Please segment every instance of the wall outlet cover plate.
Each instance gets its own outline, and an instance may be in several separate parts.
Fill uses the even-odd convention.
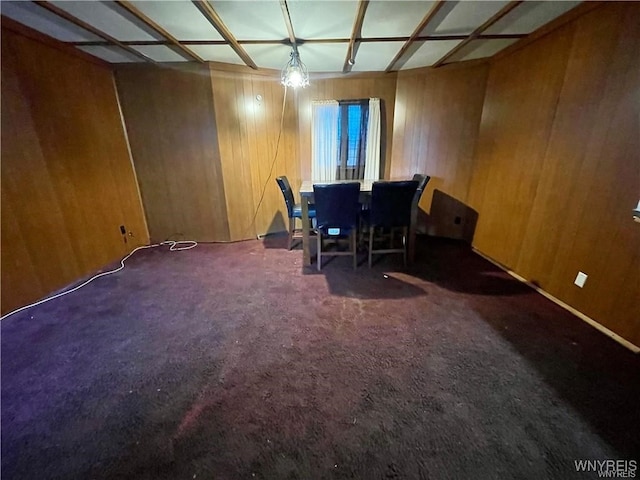
[[[582,272],[578,272],[578,273],[574,282],[574,284],[581,288],[583,287],[588,277],[589,276]]]

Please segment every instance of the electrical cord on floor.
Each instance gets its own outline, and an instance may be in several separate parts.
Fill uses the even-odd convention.
[[[170,245],[169,251],[182,251],[192,249],[199,244],[195,241],[188,240],[182,241],[176,241],[168,240],[160,243],[142,246],[137,247],[120,261],[120,267],[116,268],[116,269],[94,275],[94,276],[73,288],[19,308],[0,317],[0,321],[29,308],[37,306],[52,300],[74,292],[87,285],[98,278],[119,272],[124,269],[126,260],[139,250],[157,247],[166,245]],[[187,244],[184,246],[178,246],[182,244]]]
[[[124,268],[126,260],[139,250],[144,249],[157,247],[165,245],[170,245],[169,251],[179,251],[191,249],[198,245],[197,242],[189,240],[179,241],[168,240],[163,242],[155,244],[137,247],[120,261],[120,266],[116,269],[98,274],[77,286],[69,290],[64,291],[52,296],[19,308],[0,317],[0,321],[5,319],[29,308],[34,307],[76,291],[92,282],[94,280],[101,277],[119,272]],[[287,94],[287,88],[285,85],[281,114],[280,124],[274,155],[270,167],[269,174],[263,186],[260,198],[255,210],[253,217],[246,231],[249,232],[254,224],[263,201],[268,184],[273,174],[273,170],[276,163],[284,125],[284,115],[286,106]],[[235,243],[238,241],[219,241],[217,242],[200,242],[203,243]],[[179,244],[189,244],[183,247],[178,247]],[[260,239],[259,234],[256,238]]]

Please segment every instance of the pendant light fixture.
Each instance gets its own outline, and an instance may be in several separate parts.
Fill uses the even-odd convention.
[[[281,77],[281,83],[285,86],[295,88],[301,87],[303,88],[309,85],[309,74],[307,68],[300,59],[297,47],[293,45],[289,61],[282,70]]]

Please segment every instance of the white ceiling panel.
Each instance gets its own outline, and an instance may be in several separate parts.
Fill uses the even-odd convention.
[[[446,63],[489,57],[518,41],[518,39],[485,39],[480,40],[475,40],[466,45],[448,59]]]
[[[357,10],[358,2],[353,0],[335,0],[325,1],[303,0],[288,0],[288,4],[294,31],[297,38],[305,39],[350,38]]]
[[[446,18],[458,4],[460,2],[454,1],[445,1],[443,5],[439,8],[435,15],[431,18],[427,25],[424,27],[420,33],[421,36],[431,35],[435,34],[436,29]]]
[[[70,14],[90,24],[99,30],[121,41],[147,41],[160,40],[160,37],[149,32],[148,28],[137,24],[130,14],[113,3],[107,3],[95,1],[52,1],[54,5],[66,11]]]
[[[223,22],[238,40],[281,40],[289,38],[280,3],[273,0],[249,1],[236,1],[212,1],[211,3]]]
[[[429,1],[374,1],[369,3],[365,15],[362,28],[362,38],[384,37],[410,36],[431,8],[435,2]]]
[[[191,50],[206,61],[211,61],[244,65],[245,64],[242,60],[229,45],[186,45],[187,48]]]
[[[401,68],[401,70],[430,66],[446,54],[462,41],[460,40],[440,40],[436,41],[429,41],[423,42],[419,49],[411,56]]]
[[[348,43],[307,43],[298,47],[301,59],[306,65],[310,72],[331,72],[342,71],[348,48]],[[285,60],[288,61],[288,56]]]
[[[157,62],[184,62],[188,61],[187,59],[170,48],[162,45],[141,45],[139,46],[131,46],[136,50]]]
[[[267,68],[281,70],[290,59],[291,47],[282,44],[274,45],[250,44],[246,44],[242,46],[260,68]]]
[[[470,34],[472,32],[490,18],[508,3],[507,1],[462,1],[456,3],[453,9],[435,29],[435,34],[446,35]]]
[[[221,40],[222,38],[218,32],[191,1],[186,0],[170,1],[133,1],[133,5],[179,40],[184,41],[213,40]]]
[[[100,38],[46,10],[30,2],[8,2],[2,1],[0,4],[0,13],[14,20],[59,40],[67,42],[86,41],[100,41]]]
[[[526,1],[504,17],[484,32],[487,34],[526,34],[531,32],[554,19],[582,2],[576,1]]]
[[[355,63],[352,67],[352,71],[384,71],[397,53],[403,46],[404,42],[366,42],[360,44],[356,56]]]
[[[144,62],[144,60],[117,46],[80,46],[79,49],[104,60],[111,63],[121,63]]]

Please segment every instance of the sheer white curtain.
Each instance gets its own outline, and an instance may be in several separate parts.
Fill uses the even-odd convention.
[[[332,181],[336,179],[336,175],[338,163],[338,125],[339,105],[337,101],[333,100],[325,101],[312,101],[312,182]]]
[[[381,130],[380,107],[380,98],[369,98],[369,104],[366,151],[365,166],[365,171],[364,176],[365,180],[379,180],[380,176],[380,140]]]

